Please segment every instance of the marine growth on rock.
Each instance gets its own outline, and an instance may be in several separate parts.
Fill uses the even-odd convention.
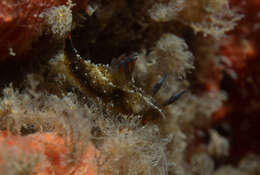
[[[250,30],[245,19],[250,19],[243,5],[225,0],[113,0],[109,1],[91,0],[1,0],[0,5],[0,89],[0,174],[12,175],[17,174],[58,175],[62,174],[117,175],[202,175],[249,174],[259,169],[259,158],[256,150],[250,155],[243,154],[234,162],[234,137],[243,132],[234,133],[234,124],[227,119],[231,111],[236,111],[233,94],[241,91],[231,91],[229,87],[235,88],[225,81],[229,77],[236,84],[235,78],[239,78],[239,82],[247,65],[243,67],[232,57],[239,55],[234,41],[241,40],[235,31],[242,33]],[[256,53],[251,40],[243,40],[241,52]],[[250,6],[257,2],[246,2]],[[240,107],[246,110],[252,108]]]

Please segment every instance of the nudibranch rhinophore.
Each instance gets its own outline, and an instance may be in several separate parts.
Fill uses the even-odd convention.
[[[96,99],[96,100],[101,99],[103,104],[112,112],[117,114],[119,113],[134,116],[138,115],[142,117],[143,122],[158,120],[164,118],[165,116],[162,110],[159,106],[155,105],[153,98],[145,93],[142,89],[136,87],[126,74],[131,72],[135,63],[135,59],[131,59],[130,57],[122,56],[117,60],[113,60],[111,66],[99,64],[94,64],[89,60],[85,60],[79,55],[77,50],[73,46],[72,40],[70,36],[65,39],[65,55],[64,59],[65,63],[70,75],[76,83],[81,92],[87,96]],[[160,80],[155,86],[157,92],[164,80]],[[178,98],[183,94],[183,90],[181,93],[174,96]],[[171,101],[168,102],[167,105],[173,102],[172,98],[171,96]]]

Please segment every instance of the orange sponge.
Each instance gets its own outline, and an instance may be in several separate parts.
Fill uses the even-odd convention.
[[[8,156],[16,155],[16,157],[13,157],[12,160],[17,160],[16,165],[19,168],[19,163],[25,154],[39,155],[43,158],[31,168],[28,172],[28,168],[25,172],[33,173],[39,175],[52,175],[50,174],[61,175],[65,174],[74,175],[80,174],[91,175],[97,175],[96,161],[96,157],[98,157],[99,153],[92,144],[88,144],[83,154],[79,159],[79,161],[74,161],[69,158],[69,150],[65,143],[65,139],[59,136],[55,133],[38,133],[31,135],[26,136],[12,135],[4,131],[0,132],[0,150],[0,174],[8,174],[9,170],[4,171],[5,167],[3,166],[12,162],[5,162],[9,160],[4,158],[7,156],[3,154],[8,154],[6,150],[11,150],[12,154]],[[21,168],[16,170],[21,172]]]

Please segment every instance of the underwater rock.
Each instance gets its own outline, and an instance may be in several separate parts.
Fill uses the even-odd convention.
[[[0,42],[0,60],[4,60],[6,57],[10,57],[19,56],[29,51],[33,46],[33,42],[36,42],[43,33],[50,33],[56,35],[55,37],[62,38],[65,34],[71,30],[72,20],[72,13],[71,9],[75,4],[70,0],[25,0],[21,1],[15,0],[2,0],[0,3],[0,33],[1,37]],[[87,1],[77,0],[78,5],[76,9],[85,9],[87,5]]]

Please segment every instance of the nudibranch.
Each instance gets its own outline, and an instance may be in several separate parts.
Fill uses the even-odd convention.
[[[142,89],[136,87],[129,77],[128,75],[132,72],[135,63],[135,59],[122,55],[121,57],[112,61],[111,66],[99,64],[93,64],[90,60],[86,60],[81,57],[78,52],[73,46],[72,40],[69,35],[65,40],[64,58],[65,64],[69,73],[77,83],[78,87],[82,93],[89,97],[92,97],[97,100],[101,99],[102,103],[111,111],[117,114],[119,113],[134,116],[138,115],[142,117],[142,121],[152,121],[161,119],[165,117],[165,116],[161,108],[154,103],[152,96],[146,95]],[[155,86],[153,90],[156,91],[160,88],[164,80],[160,80]],[[175,98],[171,97],[167,104],[167,105],[173,102],[173,99],[176,99],[177,95],[180,96],[183,92],[174,96]]]

